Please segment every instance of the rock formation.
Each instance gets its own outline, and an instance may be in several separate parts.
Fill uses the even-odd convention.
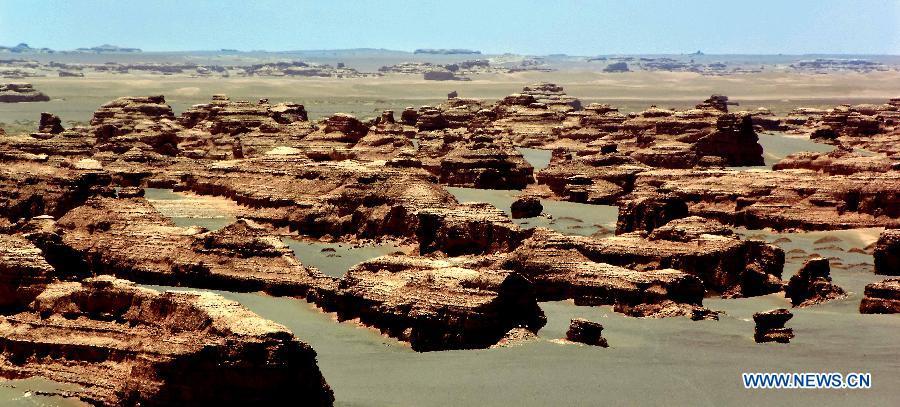
[[[756,324],[754,338],[757,343],[774,342],[785,343],[789,343],[794,336],[792,328],[784,328],[785,323],[793,317],[792,313],[785,309],[777,309],[769,311],[753,313],[753,318]]]
[[[50,101],[48,96],[34,88],[32,84],[24,83],[9,83],[5,84],[0,84],[0,103],[40,102]]]
[[[537,197],[529,196],[524,196],[515,200],[511,205],[511,215],[513,219],[528,218],[539,216],[543,210],[543,207],[540,201]]]
[[[571,320],[570,326],[566,334],[567,341],[578,342],[590,345],[599,346],[605,348],[609,346],[606,338],[602,337],[603,325],[598,323],[581,318],[576,318]]]
[[[593,245],[600,245],[602,241],[572,238],[544,229],[537,229],[531,238],[527,240],[513,252],[500,260],[498,267],[517,271],[534,283],[538,298],[543,301],[570,299],[581,305],[613,305],[615,310],[633,316],[665,317],[692,315],[694,309],[700,309],[705,292],[702,280],[678,270],[632,269],[610,264],[604,260],[616,261],[591,252]]]
[[[171,108],[166,102],[162,95],[146,97],[123,97],[102,105],[94,114],[90,123],[94,134],[97,139],[98,148],[102,151],[112,151],[119,154],[136,147],[140,150],[152,151],[161,154],[173,156],[178,153],[178,126]]]
[[[17,311],[28,305],[39,294],[43,291],[47,284],[53,281],[54,270],[44,258],[41,251],[30,242],[22,237],[0,234],[0,311]]]
[[[874,253],[875,273],[883,275],[900,275],[900,230],[896,229],[886,229],[880,236],[874,248]]]
[[[62,242],[82,258],[80,267],[87,268],[95,274],[111,274],[137,282],[191,287],[225,289],[244,292],[265,291],[273,294],[315,298],[322,292],[333,289],[334,281],[315,269],[303,266],[280,240],[260,226],[241,220],[215,232],[207,232],[201,229],[177,227],[160,213],[143,198],[102,198],[89,200],[86,204],[71,211],[58,221],[62,231]]]
[[[866,285],[863,298],[860,304],[860,313],[865,314],[887,314],[900,313],[900,279],[888,279],[883,281]]]
[[[332,405],[334,398],[317,365],[315,351],[297,339],[282,326],[260,318],[234,302],[213,294],[188,292],[161,292],[137,287],[126,281],[103,276],[82,281],[51,284],[22,312],[0,318],[0,376],[11,378],[38,376],[62,383],[77,384],[78,390],[63,390],[63,395],[74,396],[99,405],[147,405],[298,402],[305,405]]]
[[[0,174],[0,216],[12,221],[42,215],[61,216],[69,210],[81,204],[92,195],[113,193],[108,186],[111,181],[109,174],[91,169],[63,168],[27,161],[3,163]]]
[[[639,271],[645,271],[671,268],[698,278],[707,291],[729,297],[762,295],[780,291],[782,283],[780,279],[784,261],[784,252],[777,247],[753,240],[742,240],[730,234],[730,230],[714,223],[698,219],[694,222],[674,223],[646,237],[634,232],[601,239],[578,236],[570,236],[539,229],[535,231],[530,240],[524,242],[522,252],[539,253],[546,250],[574,250],[593,262],[603,263]],[[698,300],[694,281],[671,273],[661,274],[675,279],[683,288],[690,288],[682,298]],[[646,286],[654,286],[652,282]]]
[[[790,298],[793,307],[805,307],[822,303],[832,300],[846,297],[845,291],[840,287],[831,283],[830,270],[828,259],[819,257],[807,260],[800,270],[795,275],[791,277],[788,283],[785,287],[785,297]]]
[[[512,272],[501,270],[473,270],[451,259],[441,260],[402,256],[385,256],[360,263],[352,268],[340,282],[338,292],[333,302],[324,305],[327,310],[334,310],[341,319],[359,318],[362,323],[379,328],[382,332],[410,343],[413,349],[419,351],[476,348],[484,348],[496,344],[511,328],[524,327],[536,333],[547,321],[536,302],[532,284],[526,279]]]

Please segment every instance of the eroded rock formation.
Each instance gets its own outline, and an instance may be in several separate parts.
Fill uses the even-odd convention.
[[[875,246],[874,251],[875,273],[883,275],[900,275],[900,230],[896,229],[886,229],[880,236]]]
[[[860,305],[860,313],[867,314],[887,314],[900,313],[900,279],[888,279],[883,281],[866,285],[863,298]]]
[[[472,269],[453,259],[442,260],[403,256],[385,256],[360,263],[352,268],[340,282],[337,296],[332,303],[325,304],[326,309],[336,311],[340,319],[358,318],[362,323],[376,327],[386,334],[409,342],[414,350],[421,351],[488,347],[497,343],[511,328],[524,327],[536,333],[545,323],[546,319],[537,304],[532,283],[518,274],[503,270]]]
[[[795,275],[791,277],[785,288],[785,296],[791,299],[792,306],[797,307],[805,307],[822,303],[832,300],[846,297],[846,293],[842,288],[832,283],[830,275],[830,268],[828,259],[819,257],[807,260],[800,270]]]
[[[756,324],[754,336],[754,340],[758,343],[772,342],[787,343],[794,337],[793,330],[784,326],[788,320],[792,318],[793,314],[785,309],[777,309],[769,311],[753,313],[753,318]]]
[[[568,330],[566,333],[566,339],[573,342],[578,342],[605,348],[609,347],[607,339],[602,336],[603,325],[598,323],[581,318],[575,318],[577,319],[572,319]]]
[[[332,405],[334,398],[316,363],[316,353],[282,326],[260,318],[234,302],[213,294],[188,292],[161,292],[136,287],[132,283],[106,276],[81,281],[51,284],[22,312],[0,317],[0,376],[11,378],[39,376],[58,382],[77,384],[79,390],[66,390],[64,394],[102,405],[147,405],[296,402],[306,405]]]

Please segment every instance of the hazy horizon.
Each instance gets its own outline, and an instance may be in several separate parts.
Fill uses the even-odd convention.
[[[283,2],[272,1],[244,2],[93,0],[79,2],[0,0],[0,44],[10,46],[23,42],[33,47],[65,50],[109,44],[155,52],[215,51],[221,49],[276,52],[375,49],[410,51],[420,48],[466,48],[489,54],[566,55],[680,55],[699,51],[712,55],[900,55],[900,2],[892,0],[857,2],[781,1],[763,0],[750,3],[693,2],[689,4],[659,0],[632,2],[588,2],[574,1],[555,3],[508,0],[488,3],[468,0],[433,4],[406,2]]]

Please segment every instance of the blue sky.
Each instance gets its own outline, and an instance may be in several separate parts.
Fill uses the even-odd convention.
[[[491,53],[509,52],[535,54],[564,53],[579,55],[623,53],[683,53],[701,50],[707,53],[825,53],[900,54],[900,0],[762,0],[746,1],[632,0],[607,1],[451,0],[447,1],[333,0],[306,1],[230,0],[81,0],[0,0],[0,46],[26,42],[32,46],[68,49],[109,43],[152,51],[233,48],[239,49],[294,50],[355,48],[381,48],[405,50],[420,48],[469,48]]]

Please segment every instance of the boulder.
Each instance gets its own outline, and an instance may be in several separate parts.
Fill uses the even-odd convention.
[[[581,318],[576,318],[571,320],[570,326],[566,334],[566,339],[573,342],[578,342],[590,345],[606,348],[608,347],[607,339],[602,336],[603,325],[598,323]]]
[[[776,309],[770,311],[754,313],[753,318],[756,324],[754,338],[757,343],[773,342],[788,343],[794,336],[792,328],[784,328],[785,323],[793,317],[792,313],[785,309]]]

